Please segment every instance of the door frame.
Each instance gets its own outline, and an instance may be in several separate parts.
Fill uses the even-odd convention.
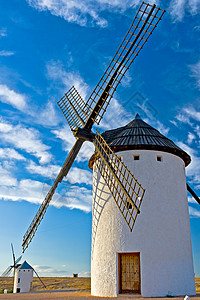
[[[122,268],[121,264],[122,260],[121,259],[122,255],[134,255],[132,256],[137,255],[139,258],[139,290],[135,291],[133,291],[133,293],[137,293],[141,294],[141,278],[140,261],[140,252],[121,252],[123,253],[118,253],[118,279],[119,289],[119,293],[132,293],[128,291],[126,292],[127,291],[122,291],[122,281],[121,270]]]

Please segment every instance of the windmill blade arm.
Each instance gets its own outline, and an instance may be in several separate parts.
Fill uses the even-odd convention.
[[[80,127],[84,127],[85,124],[89,116],[90,112],[90,107],[85,103],[80,95],[74,86],[72,86],[72,87],[57,103],[68,123],[72,131],[76,130]]]
[[[21,260],[22,256],[22,254],[15,262],[15,267],[20,260]]]
[[[86,125],[90,129],[95,121],[98,125],[102,118],[111,99],[116,89],[122,78],[125,74],[127,70],[135,59],[154,30],[161,19],[165,11],[159,8],[155,5],[148,4],[143,2],[140,7],[126,35],[114,57],[107,69],[94,90],[88,100],[87,104],[90,109],[91,113]]]
[[[187,189],[188,191],[193,197],[197,202],[200,206],[200,199],[197,195],[187,183]]]
[[[45,288],[46,288],[46,286],[38,274],[34,268],[33,270],[40,281]]]
[[[97,132],[94,142],[96,150],[96,165],[100,173],[104,179],[118,207],[120,211],[130,230],[132,231],[137,215],[141,211],[139,211],[144,194],[145,191],[123,163],[111,149],[100,134]]]
[[[10,274],[13,268],[13,266],[8,267],[2,274],[1,277],[8,277]]]
[[[51,200],[53,196],[58,185],[68,173],[80,149],[84,141],[83,139],[77,139],[77,140],[73,147],[68,155],[68,156],[56,179],[53,185],[45,198],[31,223],[24,236],[22,244],[23,252],[24,253],[34,236],[37,230],[37,229],[41,222],[45,214]]]
[[[15,261],[15,257],[13,245],[11,242],[11,247],[13,258],[13,263],[14,267],[16,263]]]

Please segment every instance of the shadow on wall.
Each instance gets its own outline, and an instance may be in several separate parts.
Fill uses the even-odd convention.
[[[92,213],[92,219],[93,217],[92,226],[92,240],[91,251],[91,255],[93,258],[93,253],[96,236],[98,225],[101,215],[106,203],[110,200],[111,196],[112,195],[108,192],[106,192],[104,191],[106,186],[107,186],[105,182],[98,171],[96,164],[94,164],[93,177],[94,175],[93,182],[93,194]],[[101,188],[98,187],[100,186]]]

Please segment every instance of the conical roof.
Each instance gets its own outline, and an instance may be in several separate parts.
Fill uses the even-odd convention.
[[[102,135],[105,140],[114,152],[137,149],[144,150],[156,150],[171,153],[178,156],[182,158],[186,166],[190,163],[191,159],[189,155],[175,144],[174,142],[163,135],[157,130],[142,120],[138,114],[135,117],[135,119],[125,126],[116,129],[105,131]]]
[[[33,269],[25,260],[20,266],[18,269]]]

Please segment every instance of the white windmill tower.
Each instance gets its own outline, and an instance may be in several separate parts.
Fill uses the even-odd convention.
[[[121,292],[138,292],[145,297],[155,297],[171,295],[195,295],[195,288],[193,264],[188,207],[185,168],[190,162],[190,156],[155,129],[140,119],[138,114],[135,119],[126,126],[104,132],[102,136],[108,144],[135,177],[144,185],[146,190],[141,209],[141,214],[132,230],[134,215],[132,214],[135,209],[132,202],[129,203],[129,211],[127,212],[120,197],[116,197],[116,192],[109,189],[108,175],[101,169],[101,161],[98,157],[96,152],[90,160],[89,165],[93,170],[93,205],[91,271],[91,294],[97,296],[114,297]],[[133,194],[132,198],[137,207],[137,197]],[[123,179],[123,174],[119,170],[118,175]],[[118,206],[124,211],[123,218]]]

